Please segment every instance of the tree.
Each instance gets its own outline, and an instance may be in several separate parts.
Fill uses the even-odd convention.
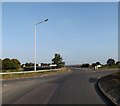
[[[20,68],[20,62],[16,59],[14,59],[10,60],[9,58],[5,58],[2,62],[2,68],[6,70],[12,69],[16,69]]]
[[[21,62],[20,64],[19,60],[15,59],[10,60],[15,64],[17,69],[20,68]]]
[[[81,66],[82,68],[84,67],[88,67],[91,66],[87,63],[83,63]]]
[[[26,63],[25,66],[34,66],[34,63],[33,63],[29,62],[31,63]]]
[[[53,64],[56,64],[57,66],[57,68],[63,67],[65,64],[66,63],[61,60],[63,60],[60,54],[55,54],[55,56],[52,60]]]
[[[47,67],[50,66],[50,63],[41,63],[41,66]]]
[[[90,66],[94,67],[98,65],[96,63],[91,63],[93,64]]]
[[[10,69],[11,67],[11,62],[9,58],[5,58],[2,62],[2,69]]]
[[[116,65],[120,66],[120,61],[118,61],[117,60]]]
[[[115,64],[115,60],[113,59],[108,59],[107,61],[107,65],[110,66]]]
[[[5,69],[14,69],[15,68],[15,64],[8,58],[5,58],[2,62],[2,68]]]
[[[96,62],[97,65],[101,65],[100,62]]]

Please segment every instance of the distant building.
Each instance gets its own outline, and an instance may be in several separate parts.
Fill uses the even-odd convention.
[[[50,67],[56,67],[58,65],[54,64],[50,64]]]
[[[41,65],[40,63],[41,67],[56,67],[57,65],[56,64],[48,63],[41,63]]]
[[[98,68],[103,67],[101,65],[97,65]]]
[[[25,67],[25,64],[22,66]]]

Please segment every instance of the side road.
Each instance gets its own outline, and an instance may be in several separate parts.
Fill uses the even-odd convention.
[[[120,72],[118,72],[113,74],[112,74],[102,77],[98,80],[98,86],[103,93],[115,104],[117,105],[120,104],[120,92],[119,94],[120,88]]]

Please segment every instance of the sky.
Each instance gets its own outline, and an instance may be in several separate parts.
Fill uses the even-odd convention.
[[[48,22],[40,23],[42,24],[37,25],[36,29],[37,43],[37,63],[47,62],[51,62],[52,58],[53,58],[55,53],[60,53],[67,65],[75,64],[90,63],[90,64],[97,61],[102,62],[100,63],[105,64],[108,59],[111,58],[118,60],[118,2],[105,2],[101,3],[97,2],[59,2],[9,2],[3,2],[2,7],[2,58],[16,58],[22,63],[30,62],[34,62],[34,46],[35,24],[48,18]]]

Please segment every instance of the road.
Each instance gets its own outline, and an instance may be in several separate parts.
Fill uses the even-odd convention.
[[[4,80],[2,85],[3,89],[2,94],[3,104],[102,104],[111,103],[102,95],[101,95],[96,86],[96,83],[99,77],[102,76],[107,75],[116,71],[92,71],[87,69],[75,68],[68,68],[72,71],[66,72],[62,72],[62,73],[45,76],[41,76],[37,77],[20,79],[8,80]]]

